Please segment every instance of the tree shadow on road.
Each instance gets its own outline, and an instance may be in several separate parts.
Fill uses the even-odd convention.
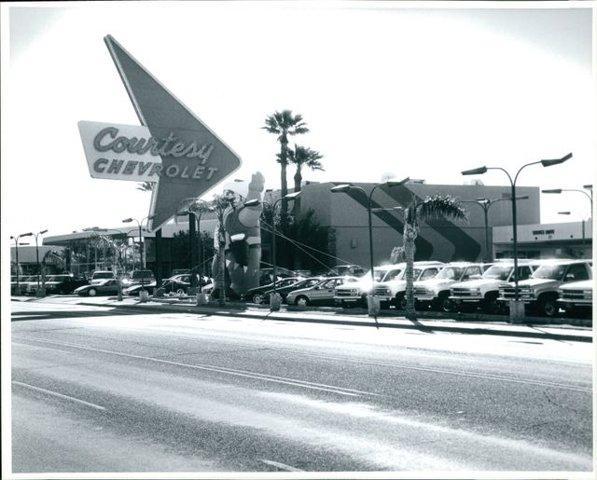
[[[12,312],[11,315],[11,322],[16,322],[38,320],[48,320],[64,318],[106,317],[112,316],[137,315],[158,315],[164,312],[152,311],[137,311],[114,308],[107,311],[88,310],[74,311],[68,311],[60,310],[54,311],[50,310],[42,311]]]

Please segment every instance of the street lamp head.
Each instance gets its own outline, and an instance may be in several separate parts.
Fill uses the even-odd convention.
[[[125,218],[127,219],[123,219],[122,222],[125,223],[129,223],[133,221],[133,218]]]
[[[540,191],[543,193],[550,194],[560,194],[562,193],[562,189],[544,189]]]
[[[558,214],[563,215],[569,215],[572,213],[569,211],[561,211],[559,212],[558,213]]]
[[[48,230],[46,229],[38,233],[40,235],[42,235],[48,232]]]
[[[583,185],[584,190],[585,189],[592,190],[593,186],[592,184],[586,184],[588,185]]]
[[[19,236],[21,237],[32,236],[34,235],[33,232],[27,232],[29,233],[20,234]]]
[[[552,159],[542,160],[540,161],[543,166],[546,167],[554,165],[560,164],[572,158],[573,155],[574,154],[570,153],[559,159]]]
[[[244,207],[251,207],[258,206],[261,202],[259,199],[255,198],[256,199],[251,199],[243,203]]]
[[[477,168],[468,170],[466,170],[461,172],[462,175],[476,175],[483,174],[487,172],[487,167],[485,166]]]
[[[344,192],[348,192],[352,186],[351,184],[339,184],[341,185],[337,185],[331,188],[331,192],[333,193]]]
[[[477,198],[475,201],[480,204],[486,204],[490,203],[490,200],[486,198]]]
[[[297,191],[288,194],[283,197],[283,198],[287,200],[291,200],[295,199],[299,196],[301,195],[301,191]]]
[[[408,177],[405,178],[399,181],[389,180],[385,182],[385,185],[392,187],[403,185],[409,181],[411,179]]]

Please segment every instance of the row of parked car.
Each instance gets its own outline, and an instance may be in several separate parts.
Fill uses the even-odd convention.
[[[514,297],[514,263],[510,258],[490,263],[453,262],[447,264],[435,261],[415,262],[413,270],[414,294],[417,309],[432,309],[448,312],[481,310],[491,314],[506,313],[510,302]],[[375,267],[371,280],[371,271],[360,276],[346,275],[330,277],[291,277],[277,280],[276,291],[285,303],[302,306],[313,305],[365,306],[367,295],[372,293],[379,299],[381,308],[395,307],[403,310],[406,300],[406,263]],[[519,298],[527,305],[529,310],[542,316],[555,317],[561,309],[571,315],[590,314],[592,309],[592,262],[588,260],[518,260]],[[243,298],[254,303],[265,303],[273,289],[272,283],[247,291]]]

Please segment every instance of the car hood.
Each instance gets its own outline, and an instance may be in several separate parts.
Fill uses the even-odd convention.
[[[433,289],[438,287],[449,286],[454,284],[454,280],[446,279],[430,279],[426,280],[414,282],[414,286],[429,288]]]
[[[532,278],[519,282],[519,287],[527,286],[534,287],[540,287],[557,286],[560,282],[555,280],[549,279]]]
[[[98,279],[92,280],[88,283],[91,285],[99,286],[104,284],[111,280],[114,280],[109,278],[110,279]]]
[[[582,289],[585,290],[591,289],[592,291],[594,284],[594,280],[590,279],[586,280],[568,283],[560,287],[563,290],[578,290]]]
[[[487,279],[476,279],[462,282],[454,283],[450,288],[463,288],[474,289],[483,287],[488,288],[498,288],[501,286],[509,285],[507,284],[509,283],[503,280],[485,278]]]

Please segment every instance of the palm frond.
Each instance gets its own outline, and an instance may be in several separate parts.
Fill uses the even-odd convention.
[[[424,221],[442,218],[449,218],[463,221],[467,220],[467,213],[460,200],[450,195],[438,195],[427,197],[421,202],[417,206],[415,210],[410,209],[416,215],[415,221]]]

